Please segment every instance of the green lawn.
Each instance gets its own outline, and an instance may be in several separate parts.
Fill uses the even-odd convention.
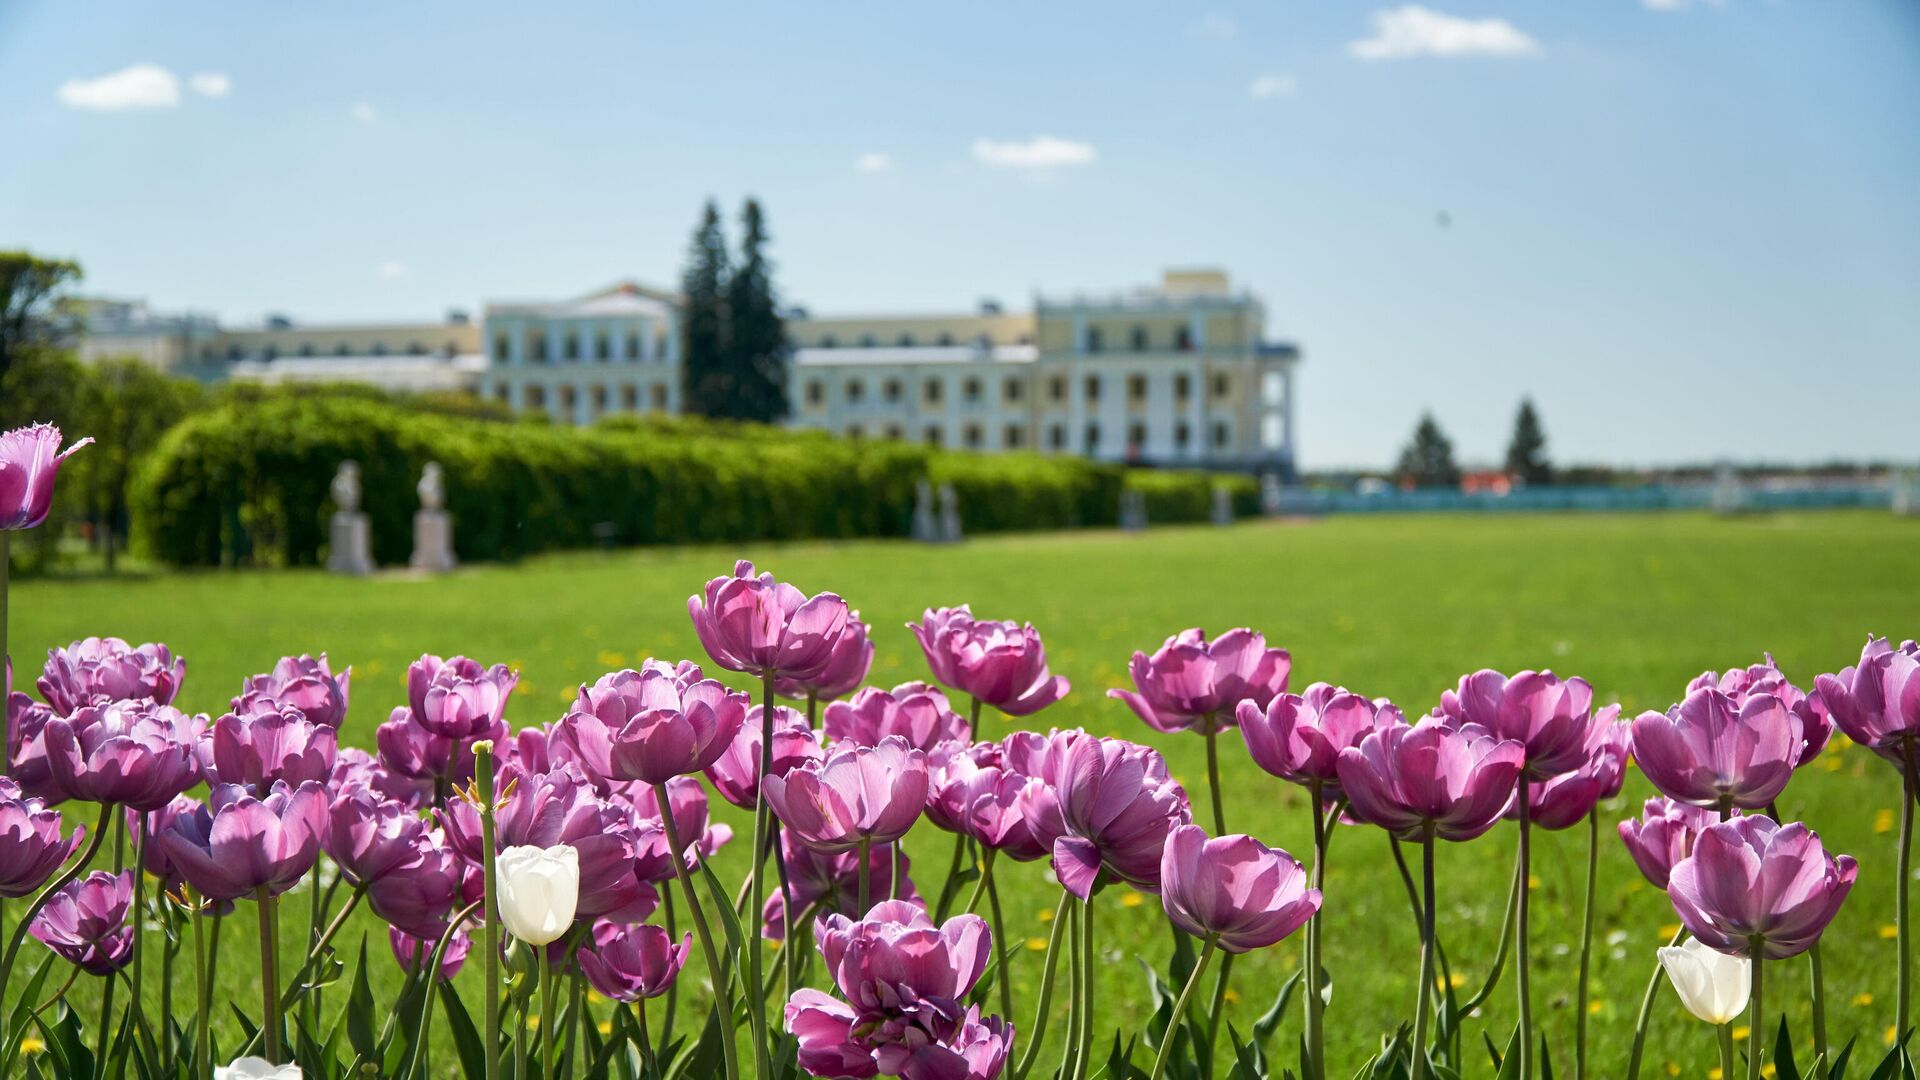
[[[1716,518],[1692,515],[1408,516],[982,539],[952,548],[878,542],[582,554],[467,569],[443,579],[342,580],[312,572],[213,573],[15,585],[12,649],[29,667],[44,648],[93,633],[167,642],[189,662],[182,707],[219,713],[242,679],[288,652],[323,651],[355,670],[347,741],[371,747],[374,728],[403,697],[406,664],[422,652],[462,653],[524,669],[508,718],[520,725],[559,718],[578,684],[647,656],[704,660],[685,613],[686,598],[740,555],[809,591],[840,591],[876,629],[875,682],[888,685],[928,674],[906,623],[925,606],[970,602],[978,614],[1031,620],[1046,638],[1055,670],[1073,678],[1073,694],[1028,724],[1075,726],[1158,745],[1200,806],[1205,801],[1202,741],[1153,733],[1104,691],[1125,684],[1128,655],[1188,626],[1253,626],[1293,652],[1295,690],[1320,679],[1395,700],[1411,715],[1426,712],[1463,671],[1546,666],[1586,678],[1629,713],[1668,706],[1701,669],[1748,664],[1768,649],[1797,684],[1852,662],[1868,632],[1920,635],[1919,523],[1868,512]],[[1664,896],[1643,884],[1611,829],[1649,792],[1636,772],[1623,799],[1604,809],[1593,989],[1589,1003],[1572,1000],[1586,843],[1583,829],[1540,837],[1536,850],[1535,1012],[1567,1070],[1576,1013],[1589,1012],[1595,1076],[1618,1076],[1654,951],[1677,922]],[[1854,1035],[1877,1050],[1892,1019],[1892,958],[1895,774],[1858,747],[1832,748],[1790,785],[1779,806],[1861,861],[1859,881],[1826,946],[1830,1023],[1836,1043]],[[1328,1018],[1330,1074],[1347,1075],[1412,1008],[1417,958],[1415,927],[1383,835],[1367,827],[1338,830],[1328,874],[1325,942],[1335,988]],[[1441,932],[1456,973],[1476,984],[1491,958],[1510,872],[1514,831],[1506,826],[1475,843],[1440,850]],[[1136,957],[1163,967],[1170,940],[1154,899],[1108,893],[1100,899],[1103,1027],[1139,1025],[1148,999]],[[1309,841],[1303,793],[1258,771],[1234,739],[1224,744],[1228,825],[1304,855]],[[1647,1075],[1703,1076],[1715,1062],[1712,1035],[1664,991],[1656,1009]],[[1237,964],[1227,1018],[1244,1030],[1300,962],[1297,939]],[[1057,894],[1037,864],[1016,867],[1003,880],[1010,936],[1041,938]],[[255,1011],[245,910],[229,932],[222,992]],[[936,894],[951,843],[925,824],[907,839],[921,891]],[[1807,964],[1796,960],[1771,967],[1769,1003],[1788,1002],[1798,1030],[1805,1030]],[[1503,1044],[1514,1015],[1511,972],[1467,1037],[1477,1044],[1481,1025]],[[1029,1026],[1040,954],[1023,954],[1016,1024]],[[385,942],[375,938],[376,968],[391,973]],[[1293,1045],[1298,1017],[1282,1028],[1276,1047]],[[741,842],[720,871],[737,879]],[[1011,726],[994,716],[981,734],[996,737]]]

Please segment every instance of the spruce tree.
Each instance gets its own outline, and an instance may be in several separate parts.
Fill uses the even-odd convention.
[[[683,274],[683,411],[691,415],[714,417],[731,415],[737,389],[735,373],[731,370],[725,309],[730,273],[727,245],[717,205],[709,198],[690,245],[687,267]]]
[[[1530,399],[1523,399],[1516,417],[1513,434],[1506,455],[1505,470],[1508,475],[1528,485],[1546,485],[1552,482],[1552,468],[1545,454],[1546,440],[1538,415]]]
[[[764,423],[776,422],[787,414],[787,344],[771,276],[771,265],[764,252],[768,240],[763,213],[757,200],[749,198],[743,206],[740,261],[728,285],[729,367],[735,376],[736,400],[729,415]]]
[[[1401,452],[1396,471],[1403,482],[1409,481],[1418,487],[1458,487],[1461,475],[1453,457],[1452,444],[1430,413],[1423,413],[1410,441]]]

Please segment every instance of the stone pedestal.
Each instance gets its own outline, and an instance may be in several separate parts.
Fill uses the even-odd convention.
[[[941,542],[956,543],[964,539],[957,493],[952,485],[943,483],[939,488],[939,531]]]
[[[1136,532],[1145,530],[1148,523],[1145,493],[1137,490],[1127,489],[1122,491],[1119,505],[1118,524],[1123,531]]]
[[[942,537],[935,504],[934,490],[930,482],[923,479],[916,483],[915,500],[910,533],[912,539],[925,543],[938,543]]]
[[[326,567],[329,571],[357,576],[365,576],[373,573],[374,565],[370,551],[370,522],[364,512],[341,510],[332,514],[330,521],[330,548]]]
[[[1228,526],[1233,524],[1235,519],[1231,493],[1225,485],[1219,485],[1212,488],[1211,522],[1217,526]]]
[[[436,573],[451,571],[456,565],[452,544],[452,525],[450,516],[446,511],[437,509],[422,509],[414,515],[414,549],[408,564],[412,569]]]

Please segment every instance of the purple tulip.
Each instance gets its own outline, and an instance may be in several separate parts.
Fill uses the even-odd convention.
[[[6,754],[11,767],[7,772],[20,786],[24,796],[42,798],[50,807],[66,800],[66,794],[54,782],[47,762],[43,732],[46,723],[54,714],[50,706],[35,701],[25,693],[8,691],[6,702]],[[10,687],[11,667],[8,671]]]
[[[1400,839],[1423,843],[1431,834],[1450,841],[1470,840],[1483,834],[1499,820],[1512,794],[1524,760],[1524,748],[1515,740],[1499,739],[1477,724],[1455,725],[1447,720],[1429,717],[1414,725],[1382,728],[1340,752],[1337,772],[1355,818],[1383,827]]]
[[[392,771],[378,758],[362,749],[349,747],[337,750],[334,768],[327,784],[330,794],[335,796],[358,791],[366,791],[416,810],[424,808],[430,800],[431,787],[421,781]]]
[[[692,934],[686,934],[677,945],[665,929],[651,925],[629,926],[603,921],[594,926],[592,947],[580,950],[576,957],[582,973],[595,990],[614,1001],[632,1002],[661,995],[670,988],[687,960],[692,943]]]
[[[408,707],[397,707],[391,712],[389,721],[376,729],[376,739],[380,763],[389,771],[403,777],[425,782],[461,784],[472,778],[474,767],[473,744],[483,738],[489,739],[499,746],[506,742],[506,726],[503,720],[479,737],[458,739],[437,733],[423,726]]]
[[[909,625],[938,681],[1014,717],[1028,716],[1065,696],[1070,691],[1070,680],[1049,673],[1044,647],[1035,628],[1010,621],[976,620],[966,604],[955,608],[927,609],[919,623]]]
[[[482,739],[500,727],[508,698],[517,683],[519,677],[502,663],[484,669],[480,663],[460,655],[447,659],[423,654],[408,670],[409,705],[416,721],[430,733],[456,740]]]
[[[1199,826],[1183,825],[1170,832],[1161,862],[1161,895],[1165,912],[1176,927],[1195,937],[1216,939],[1220,947],[1233,954],[1273,945],[1304,925],[1321,908],[1321,891],[1307,888],[1305,868],[1287,852],[1267,847],[1247,835],[1238,835],[1209,839]]]
[[[396,960],[404,971],[413,972],[428,961],[438,944],[438,937],[427,939],[416,937],[396,927],[389,927],[389,942]],[[442,955],[437,977],[440,982],[449,982],[458,974],[472,946],[471,936],[463,926],[453,932]]]
[[[1243,702],[1237,709],[1238,723],[1252,760],[1265,771],[1284,780],[1306,786],[1319,785],[1323,798],[1336,799],[1340,796],[1337,762],[1341,750],[1354,746],[1376,729],[1406,724],[1401,711],[1385,699],[1371,700],[1323,682],[1310,685],[1302,695],[1279,694],[1263,709],[1251,701]]]
[[[824,711],[824,731],[829,741],[872,747],[888,736],[901,736],[909,745],[929,753],[942,744],[969,741],[972,736],[971,725],[952,710],[945,694],[938,688],[916,680],[896,686],[891,692],[870,686],[856,691],[850,700],[831,702]]]
[[[576,915],[583,920],[605,917],[625,922],[643,919],[657,900],[652,888],[637,875],[640,851],[631,813],[625,807],[599,797],[578,768],[568,765],[543,774],[527,774],[512,766],[502,766],[496,777],[496,800],[512,786],[512,794],[494,816],[495,853],[511,847],[529,846],[543,849],[565,844],[578,850],[580,876]],[[467,860],[478,864],[482,851],[482,835],[477,810],[465,800],[455,800],[436,811],[450,845]]]
[[[688,608],[697,636],[711,658],[724,669],[756,675],[785,675],[803,684],[820,678],[836,658],[835,652],[851,617],[844,600],[833,593],[822,593],[809,598],[790,584],[775,581],[771,574],[755,576],[752,562],[740,560],[732,576],[709,579],[702,595],[689,598]]]
[[[845,628],[834,647],[826,667],[816,675],[802,680],[783,673],[777,675],[775,686],[776,693],[787,698],[800,699],[811,697],[817,701],[829,701],[843,697],[859,686],[868,677],[874,654],[874,647],[870,639],[871,627],[859,619],[859,612],[850,612]]]
[[[1445,691],[1434,715],[1444,717],[1455,726],[1478,725],[1497,738],[1521,742],[1526,756],[1522,774],[1530,780],[1544,780],[1577,768],[1589,758],[1586,742],[1591,721],[1592,689],[1586,681],[1577,677],[1563,681],[1550,671],[1521,671],[1510,678],[1496,670],[1484,669],[1461,678],[1456,690]]]
[[[136,928],[128,922],[134,883],[132,870],[116,874],[96,871],[65,886],[49,900],[31,923],[30,933],[57,954],[92,975],[109,976],[123,968],[132,956]]]
[[[1651,783],[1663,793],[1676,800],[1702,806],[1736,806],[1747,809],[1763,808],[1777,797],[1791,777],[1805,741],[1800,720],[1773,694],[1752,694],[1742,704],[1715,688],[1700,688],[1664,714],[1648,711],[1632,724],[1632,756]]]
[[[802,843],[823,852],[845,851],[866,845],[891,843],[906,833],[916,821],[925,805],[928,783],[925,754],[898,736],[889,736],[873,747],[845,746],[830,749],[820,761],[804,763],[784,776],[768,776],[762,785],[766,801],[786,828]]]
[[[676,834],[683,846],[680,855],[689,869],[697,872],[700,862],[710,859],[733,838],[732,827],[724,823],[710,823],[708,799],[698,780],[692,777],[676,777],[666,783]],[[657,798],[650,796],[629,804],[636,833],[637,873],[642,881],[657,884],[671,879],[676,873],[666,831],[659,813]],[[626,921],[639,921],[631,917]]]
[[[80,439],[65,450],[61,450],[62,434],[56,426],[41,423],[0,433],[0,529],[14,531],[33,528],[41,524],[49,511],[57,472],[66,458],[94,440],[89,437]]]
[[[245,682],[241,696],[234,698],[231,704],[233,712],[243,712],[243,704],[252,700],[265,699],[299,710],[311,724],[337,729],[344,722],[348,706],[351,668],[344,670],[335,676],[324,653],[318,658],[305,654],[281,658],[270,672],[252,676]]]
[[[587,772],[614,782],[636,781],[650,785],[704,770],[726,751],[744,722],[750,701],[748,695],[730,690],[711,678],[688,683],[654,669],[643,671],[626,670],[604,676],[591,687],[583,687],[573,710],[561,721],[562,737]]]
[[[466,860],[446,844],[440,830],[429,830],[419,849],[420,858],[372,881],[367,894],[368,905],[376,916],[413,937],[438,941],[455,909],[482,897],[483,871],[479,864]]]
[[[1577,768],[1544,781],[1530,782],[1529,801],[1531,825],[1550,830],[1566,829],[1586,819],[1600,802],[1615,797],[1623,785],[1631,732],[1630,725],[1618,722],[1619,705],[1611,705],[1599,710],[1589,731],[1586,762]],[[1517,800],[1509,809],[1508,816],[1517,816]]]
[[[1001,852],[1018,861],[1032,861],[1049,856],[1050,848],[1035,838],[1026,821],[1025,801],[1029,778],[999,764],[999,744],[985,743],[973,747],[945,746],[929,754],[929,778],[928,819],[941,829],[967,836],[989,849]]]
[[[1151,748],[1121,740],[1070,732],[1055,736],[1060,743],[1058,780],[1030,779],[1024,799],[1025,818],[1035,840],[1050,847],[1052,868],[1062,887],[1084,901],[1107,884],[1118,881],[1147,892],[1159,891],[1161,856],[1171,830],[1192,820],[1187,798],[1180,786],[1169,778],[1163,757]]]
[[[52,779],[69,797],[83,801],[119,804],[142,810],[155,810],[200,781],[200,764],[193,751],[205,717],[191,720],[172,707],[149,700],[129,700],[83,706],[67,717],[56,716],[48,720],[42,733]]]
[[[1751,696],[1763,693],[1777,698],[1802,722],[1803,744],[1795,768],[1804,766],[1820,753],[1830,738],[1834,725],[1824,701],[1817,695],[1810,695],[1789,681],[1768,652],[1763,663],[1717,673],[1707,670],[1688,684],[1688,692],[1703,688],[1717,689],[1729,696],[1738,707]]]
[[[1816,691],[1832,719],[1850,739],[1908,771],[1920,726],[1920,644],[1908,639],[1895,650],[1886,638],[1872,637],[1863,650],[1858,665],[1845,668],[1836,675],[1821,675],[1815,679]]]
[[[1136,691],[1110,689],[1107,694],[1126,703],[1149,727],[1167,734],[1193,728],[1204,733],[1230,727],[1236,722],[1236,710],[1243,702],[1262,710],[1287,688],[1291,657],[1285,649],[1267,649],[1264,636],[1245,628],[1232,629],[1209,643],[1202,629],[1193,627],[1167,639],[1156,653],[1134,652],[1129,668]]]
[[[157,839],[180,817],[194,815],[204,809],[201,801],[183,793],[177,796],[160,809],[144,813],[130,809],[125,811],[127,828],[130,835],[136,834],[144,818],[148,839],[142,852],[141,864],[144,871],[159,880],[165,892],[178,892],[185,881],[183,874],[167,853],[165,846]]]
[[[704,772],[722,798],[742,809],[754,809],[757,802],[764,706],[752,705],[734,738]],[[768,775],[783,776],[807,762],[819,760],[825,753],[819,734],[811,729],[802,714],[786,706],[775,706],[772,762]]]
[[[324,784],[331,778],[338,746],[335,728],[313,724],[299,708],[259,697],[242,704],[242,711],[226,714],[214,723],[210,738],[203,746],[203,766],[210,763],[209,782],[239,784],[261,792],[280,780],[294,787],[309,780]]]
[[[1798,822],[1782,825],[1757,814],[1710,825],[1699,834],[1691,854],[1671,870],[1668,895],[1688,932],[1716,950],[1757,960],[1789,958],[1813,946],[1846,898],[1858,873],[1853,858],[1828,856],[1817,834]]]
[[[429,827],[413,808],[363,789],[348,792],[335,798],[329,807],[327,829],[321,845],[350,884],[365,887],[382,877],[420,859],[422,846],[427,843]]]
[[[796,923],[815,915],[831,913],[859,917],[858,851],[822,853],[793,840],[789,832],[782,831],[779,837],[788,875],[788,888],[794,898]],[[872,845],[867,854],[869,877],[869,905],[897,894],[898,899],[925,907],[909,874],[912,858],[890,845]],[[785,899],[782,890],[775,890],[763,906],[763,935],[776,941],[785,937]],[[901,876],[898,889],[892,884],[897,860]]]
[[[61,838],[61,815],[39,799],[23,797],[19,785],[5,776],[0,776],[0,898],[19,898],[38,890],[78,847],[84,835],[84,827],[76,827],[71,838]]]
[[[311,869],[319,853],[321,837],[328,827],[325,788],[309,781],[296,788],[278,782],[262,797],[256,797],[238,785],[220,784],[212,788],[207,806],[174,818],[157,838],[180,875],[198,892],[214,900],[232,900],[265,889],[271,896],[283,893]]]
[[[85,706],[113,701],[151,700],[163,705],[172,704],[186,673],[184,660],[175,660],[166,645],[150,643],[135,647],[118,638],[89,637],[62,649],[49,650],[48,659],[36,686],[56,715],[68,716]]]
[[[1667,889],[1672,868],[1691,854],[1696,840],[1702,831],[1719,820],[1715,811],[1659,797],[1646,800],[1642,817],[1619,822],[1618,832],[1635,864],[1650,883],[1663,890]]]

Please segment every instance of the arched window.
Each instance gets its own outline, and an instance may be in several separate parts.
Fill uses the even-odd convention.
[[[1086,332],[1086,353],[1098,353],[1102,350],[1103,342],[1102,333],[1099,327],[1089,327]]]
[[[900,347],[913,347],[916,343],[913,335],[909,333],[901,333],[896,340],[896,344]]]
[[[1144,352],[1148,350],[1149,337],[1147,329],[1143,326],[1134,326],[1131,331],[1131,342],[1132,350],[1136,352]]]
[[[1193,343],[1191,328],[1186,325],[1181,325],[1175,329],[1175,349],[1183,352],[1192,351]]]

